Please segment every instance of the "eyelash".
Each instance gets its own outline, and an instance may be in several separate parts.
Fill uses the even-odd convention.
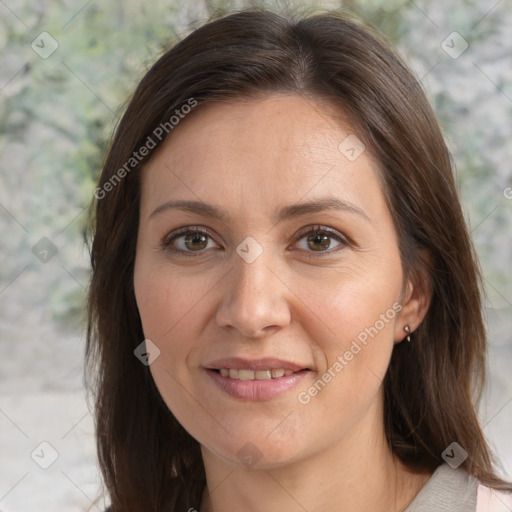
[[[213,239],[213,234],[209,229],[198,226],[187,226],[179,229],[165,236],[161,243],[161,248],[166,252],[181,255],[188,257],[197,257],[205,254],[205,250],[197,251],[185,251],[181,249],[176,249],[171,246],[172,242],[184,235],[191,234],[200,234],[205,235]],[[351,240],[347,237],[330,228],[324,226],[316,225],[305,228],[298,233],[295,243],[309,235],[322,234],[326,234],[340,243],[341,245],[333,250],[325,251],[305,251],[312,254],[305,255],[312,258],[328,256],[347,246],[352,246]]]

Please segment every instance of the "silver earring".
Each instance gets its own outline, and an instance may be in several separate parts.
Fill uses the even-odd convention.
[[[411,341],[410,334],[410,329],[408,325],[407,324],[404,328],[404,330],[407,334],[406,338],[407,342],[410,342]]]

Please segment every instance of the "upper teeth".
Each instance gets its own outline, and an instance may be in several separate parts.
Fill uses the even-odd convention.
[[[245,369],[230,369],[222,368],[220,370],[220,374],[225,377],[242,380],[268,380],[272,378],[277,378],[290,375],[294,373],[292,370],[276,369],[271,369],[254,371]]]

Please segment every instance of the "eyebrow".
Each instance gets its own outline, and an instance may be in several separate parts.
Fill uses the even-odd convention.
[[[336,197],[329,196],[312,201],[298,203],[286,206],[282,208],[272,217],[272,221],[276,224],[294,218],[323,211],[333,210],[350,212],[358,215],[371,223],[369,216],[359,207],[347,201]],[[201,201],[191,200],[170,200],[157,207],[149,216],[149,220],[158,214],[171,209],[178,209],[190,212],[206,217],[214,218],[226,223],[230,222],[230,217],[228,213],[218,206]]]

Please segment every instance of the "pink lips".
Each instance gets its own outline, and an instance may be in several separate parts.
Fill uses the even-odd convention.
[[[255,401],[259,401],[270,400],[284,394],[295,386],[309,374],[309,369],[302,365],[274,358],[266,358],[255,360],[248,360],[240,358],[227,358],[214,361],[205,366],[206,372],[218,388],[230,396],[236,398]],[[281,369],[294,371],[294,374],[266,380],[240,380],[222,376],[219,371],[221,368],[232,369],[244,369],[256,371],[270,369]]]

